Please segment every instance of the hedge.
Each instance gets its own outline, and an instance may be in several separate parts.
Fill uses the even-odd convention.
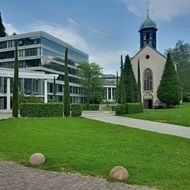
[[[87,105],[85,104],[83,104],[82,107],[83,110],[99,110],[99,104],[89,104],[89,109],[87,109]]]
[[[126,106],[126,110],[127,114],[136,113],[142,113],[143,111],[143,107],[142,103],[127,103]]]
[[[23,117],[62,117],[63,115],[63,104],[59,103],[21,103],[20,106],[20,116]]]
[[[122,115],[126,114],[126,108],[125,104],[118,104],[115,109],[116,115]]]
[[[117,105],[116,110],[116,115],[132,114],[133,113],[142,113],[143,111],[143,107],[142,103],[127,103],[125,104],[121,104]]]
[[[80,117],[82,114],[82,105],[80,104],[72,104],[71,107],[71,116],[76,117]]]

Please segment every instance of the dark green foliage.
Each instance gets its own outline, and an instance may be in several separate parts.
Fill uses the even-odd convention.
[[[5,28],[2,21],[1,12],[0,15],[0,37],[5,37],[6,35]]]
[[[181,41],[179,41],[176,45],[176,47],[172,49],[169,49],[169,51],[171,54],[173,59],[173,63],[177,66],[177,72],[178,74],[183,87],[183,99],[186,100],[186,96],[187,98],[189,93],[190,95],[190,79],[189,75],[190,71],[190,44],[188,43],[184,43]]]
[[[80,104],[72,104],[71,107],[71,116],[76,117],[80,117],[82,113],[82,105]]]
[[[143,111],[143,104],[141,103],[127,103],[126,106],[126,110],[127,114],[138,113],[142,113]]]
[[[142,113],[143,111],[143,104],[141,103],[127,103],[125,104],[118,104],[118,106],[116,108],[116,115],[122,115],[134,113]]]
[[[43,98],[31,96],[27,96],[21,95],[19,97],[19,103],[43,103]]]
[[[141,80],[140,67],[140,60],[138,60],[138,84],[139,98],[139,102],[141,102]]]
[[[175,105],[179,105],[180,102],[182,97],[182,87],[178,76],[173,63],[172,60],[170,53],[168,53],[167,58],[166,64],[164,70],[160,84],[158,88],[157,95],[160,101],[164,103],[169,107]]]
[[[120,96],[119,98],[120,95],[120,93],[119,90],[120,92],[119,85],[119,81],[118,72],[117,70],[116,77],[117,77],[116,80],[116,103],[119,103]]]
[[[56,80],[54,76],[53,85],[53,100],[56,101]]]
[[[99,104],[89,104],[89,106],[88,106],[85,104],[83,104],[82,107],[83,110],[99,110]]]
[[[119,95],[120,100],[119,103],[121,103],[125,104],[126,102],[126,97],[125,82],[125,76],[124,72],[123,59],[122,54],[121,56],[121,65],[120,70],[121,68],[120,75],[120,80],[119,87],[120,97]]]
[[[20,106],[20,116],[23,117],[62,117],[63,115],[63,104],[61,103],[21,103]]]
[[[79,74],[81,77],[81,83],[85,89],[86,91],[86,95],[87,95],[86,100],[87,108],[91,103],[94,104],[98,104],[102,101],[103,97],[103,83],[101,78],[102,74],[102,69],[98,64],[94,63],[83,62],[85,63],[79,63]]]
[[[127,55],[125,58],[125,62],[123,71],[124,81],[126,97],[126,102],[128,103],[139,102],[139,92],[138,88],[134,74],[131,63],[129,56]]]
[[[19,107],[18,103],[19,105],[18,99],[19,101],[18,94],[19,78],[19,73],[18,58],[18,45],[16,40],[15,42],[15,55],[14,70],[13,88],[13,107],[12,116],[17,118],[18,116],[18,105]]]
[[[190,93],[186,93],[186,94],[183,98],[183,102],[190,102]]]
[[[124,104],[118,104],[115,111],[116,111],[116,115],[122,115],[126,114],[126,105]]]
[[[65,83],[64,88],[64,116],[68,117],[69,115],[70,117],[70,89],[69,84],[68,69],[68,48],[66,48],[65,53],[65,66],[64,75],[65,73],[64,80],[64,85]]]

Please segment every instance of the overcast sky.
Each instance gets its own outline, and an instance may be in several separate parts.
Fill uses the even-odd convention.
[[[119,70],[120,62],[120,54],[128,54],[132,56],[139,51],[139,34],[138,32],[140,24],[145,20],[147,6],[150,10],[150,17],[157,23],[158,31],[158,44],[157,48],[162,54],[167,49],[175,46],[175,45],[178,40],[182,40],[186,42],[190,42],[190,0],[117,0],[30,0],[0,0],[0,4],[3,20],[8,34],[12,34],[13,32],[20,33],[40,30],[48,32],[61,39],[69,43],[75,47],[89,54],[90,62],[95,62],[103,67],[104,73],[114,73]]]

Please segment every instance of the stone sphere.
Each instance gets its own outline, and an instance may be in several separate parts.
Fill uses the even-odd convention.
[[[29,163],[32,165],[37,166],[42,165],[45,161],[45,156],[41,153],[35,153],[31,155],[29,159]]]
[[[110,177],[116,180],[122,180],[120,181],[124,180],[127,180],[129,176],[129,174],[127,170],[128,169],[123,168],[125,167],[119,166],[117,166],[113,168],[110,172]]]

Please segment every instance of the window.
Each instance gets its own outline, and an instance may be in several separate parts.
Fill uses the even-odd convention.
[[[152,71],[150,69],[146,69],[144,72],[144,91],[152,91],[153,89],[153,78]]]

